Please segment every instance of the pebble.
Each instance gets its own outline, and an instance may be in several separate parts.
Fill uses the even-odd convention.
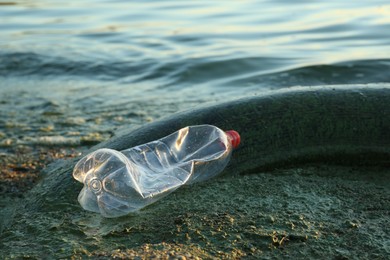
[[[40,131],[45,132],[49,132],[53,131],[55,127],[52,125],[47,125],[49,126],[42,127],[41,126]]]
[[[12,145],[13,144],[13,140],[10,138],[8,138],[6,139],[1,142],[0,141],[0,146],[7,147]]]

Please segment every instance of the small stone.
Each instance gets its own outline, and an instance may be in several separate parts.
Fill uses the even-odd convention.
[[[352,222],[354,221],[346,221],[346,223],[349,227],[354,228],[359,228],[359,224],[357,223]]]
[[[45,132],[49,132],[53,131],[55,127],[52,125],[48,125],[48,126],[40,128],[40,131]]]
[[[9,138],[7,139],[6,139],[1,142],[0,141],[0,146],[11,146],[13,142],[13,140]]]
[[[234,218],[229,215],[226,216],[227,220],[231,223],[229,224],[234,224]]]

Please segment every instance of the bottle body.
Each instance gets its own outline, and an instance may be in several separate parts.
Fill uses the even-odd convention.
[[[74,178],[83,183],[84,187],[80,193],[78,199],[83,208],[90,211],[99,212],[105,217],[118,217],[138,210],[152,203],[174,191],[181,186],[209,179],[220,173],[228,163],[233,148],[228,135],[218,127],[207,125],[185,127],[164,138],[118,152],[111,149],[100,149],[84,157],[76,164],[73,174]]]

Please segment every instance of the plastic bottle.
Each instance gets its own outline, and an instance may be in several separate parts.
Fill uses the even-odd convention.
[[[105,217],[119,217],[138,210],[160,199],[185,184],[189,184],[209,179],[220,173],[226,166],[230,158],[232,150],[239,145],[240,137],[238,133],[233,130],[225,132],[214,126],[206,125],[184,127],[176,132],[159,140],[121,151],[109,149],[100,149],[82,158],[76,165],[73,172],[73,177],[85,185],[77,198],[84,210],[99,212]]]

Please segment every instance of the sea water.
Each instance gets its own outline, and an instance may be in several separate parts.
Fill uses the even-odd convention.
[[[0,147],[24,144],[82,145],[81,139],[96,143],[109,137],[119,128],[142,124],[181,110],[189,109],[202,103],[227,100],[292,86],[310,86],[324,84],[346,84],[380,82],[390,82],[390,4],[387,0],[345,1],[309,1],[257,0],[235,1],[161,1],[89,0],[83,1],[13,0],[0,2]]]

